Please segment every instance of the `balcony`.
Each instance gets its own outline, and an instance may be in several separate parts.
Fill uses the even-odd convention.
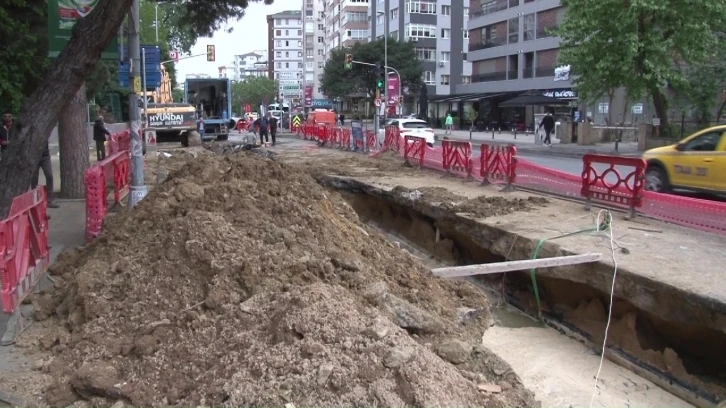
[[[475,74],[471,76],[471,82],[474,83],[486,82],[503,81],[507,79],[507,71],[499,71],[501,72],[496,72],[479,74]]]
[[[556,37],[557,35],[555,31],[557,30],[558,26],[554,26],[548,27],[544,27],[536,31],[536,38],[539,39],[545,38]]]
[[[490,39],[483,42],[475,43],[470,43],[468,48],[469,52],[481,50],[501,46],[506,45],[507,43],[506,39]]]
[[[537,67],[535,70],[535,76],[538,77],[554,77],[555,73],[555,68],[551,67]]]
[[[482,4],[480,10],[475,11],[470,13],[470,18],[475,18],[500,11],[505,10],[509,7],[509,0],[497,0],[493,1],[490,1]]]
[[[523,73],[522,78],[526,79],[533,78],[534,76],[534,71],[535,71],[534,67],[526,67],[523,69]]]
[[[518,79],[518,70],[516,69],[512,70],[507,71],[507,80],[513,80]]]

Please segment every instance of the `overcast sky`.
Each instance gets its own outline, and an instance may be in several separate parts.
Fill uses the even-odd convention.
[[[223,30],[218,31],[212,38],[200,38],[192,49],[192,55],[201,54],[206,54],[206,46],[214,43],[216,50],[216,62],[207,62],[205,56],[179,61],[176,65],[179,80],[184,81],[186,74],[207,74],[213,77],[218,77],[218,66],[230,66],[233,61],[233,56],[250,52],[267,50],[267,21],[266,16],[287,10],[301,10],[301,2],[292,0],[276,0],[274,4],[267,6],[262,3],[251,3],[246,10],[246,14],[240,21],[230,21],[227,26],[234,28],[230,34]]]

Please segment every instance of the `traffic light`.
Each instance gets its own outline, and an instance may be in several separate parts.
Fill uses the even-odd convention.
[[[207,45],[207,61],[212,62],[216,61],[215,60],[215,46],[213,45]]]
[[[385,85],[385,76],[383,71],[381,68],[380,64],[376,64],[376,75],[377,79],[376,86],[377,89],[384,89]]]
[[[352,69],[353,61],[353,55],[351,54],[346,54],[345,57],[345,68],[346,70],[350,70]]]

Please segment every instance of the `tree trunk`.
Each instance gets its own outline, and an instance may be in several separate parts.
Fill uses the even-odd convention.
[[[79,199],[85,197],[84,173],[89,166],[89,145],[87,133],[87,109],[85,85],[82,85],[60,114],[58,127],[61,176],[60,174],[61,197],[68,199]]]
[[[27,191],[30,185],[30,180],[39,161],[47,140],[62,110],[95,68],[104,50],[116,34],[133,0],[115,0],[113,1],[101,1],[88,16],[81,19],[74,27],[71,38],[67,46],[53,62],[40,85],[25,101],[18,119],[13,125],[10,143],[0,163],[0,219],[5,218],[15,197]]]
[[[660,88],[656,87],[652,87],[650,90],[652,97],[655,110],[657,116],[660,120],[659,134],[663,137],[667,137],[671,136],[667,109],[668,109],[668,103],[666,98]]]

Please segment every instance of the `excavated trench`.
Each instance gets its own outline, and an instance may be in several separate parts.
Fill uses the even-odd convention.
[[[670,320],[637,306],[638,302],[616,297],[613,306],[613,317],[608,336],[607,358],[692,404],[701,407],[713,407],[726,399],[726,373],[723,369],[726,358],[726,334],[702,324]],[[447,265],[470,265],[505,261],[505,254],[500,248],[506,247],[511,259],[525,259],[530,258],[536,243],[523,239],[512,239],[516,245],[493,245],[507,232],[437,208],[420,200],[401,200],[384,190],[374,188],[354,180],[335,177],[320,177],[320,183],[339,192],[355,210],[362,221],[381,231],[432,268]],[[579,340],[595,350],[601,349],[606,321],[609,294],[585,282],[596,282],[594,266],[585,264],[568,270],[567,274],[588,274],[579,281],[565,278],[551,269],[536,272],[544,323],[570,337]],[[543,324],[533,318],[539,314],[529,271],[474,277],[473,282],[507,303],[507,307],[494,309],[497,324],[506,327],[537,326]],[[656,304],[669,304],[673,310],[678,310],[680,302],[694,303],[693,299],[679,299],[656,287],[640,287],[639,291],[654,297]],[[557,249],[544,247],[542,257],[553,256]],[[620,273],[618,285],[627,284],[628,273]],[[610,269],[608,278],[612,280],[612,266],[603,265]],[[666,298],[657,299],[661,291]],[[631,283],[642,286],[642,282]]]

